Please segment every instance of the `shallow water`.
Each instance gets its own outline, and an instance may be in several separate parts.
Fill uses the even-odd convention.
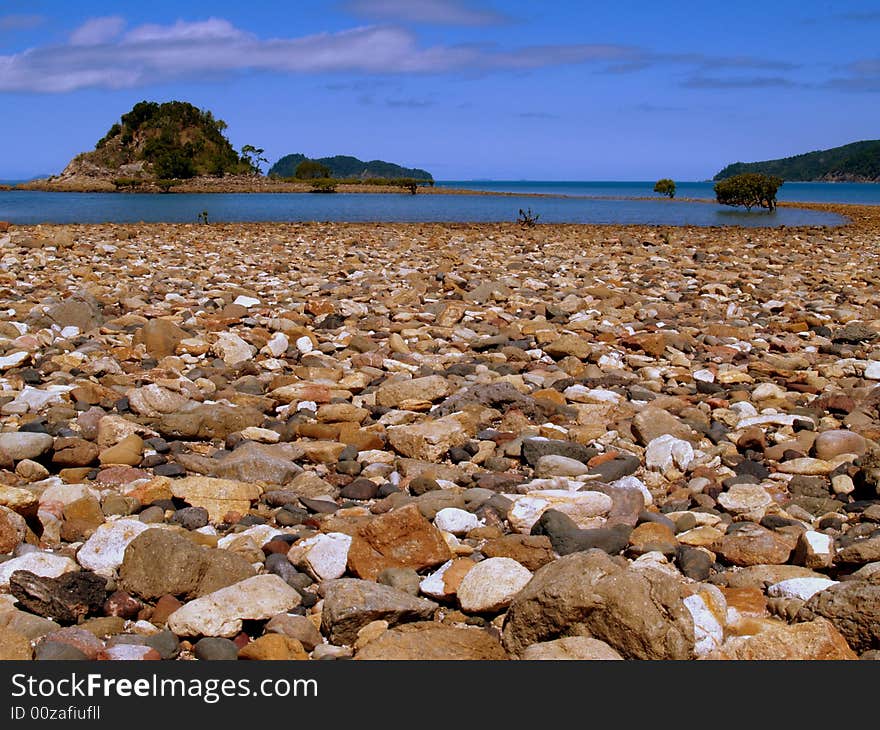
[[[0,191],[0,219],[21,225],[44,223],[96,223],[173,222],[196,223],[206,210],[209,222],[318,221],[360,222],[367,221],[407,222],[512,222],[518,219],[520,209],[530,210],[539,216],[538,223],[626,224],[760,227],[814,225],[834,226],[846,222],[841,216],[818,211],[782,208],[772,212],[755,210],[751,212],[710,203],[690,203],[676,200],[596,199],[576,197],[520,197],[516,196],[401,194],[262,194],[187,194],[53,193],[29,191]]]

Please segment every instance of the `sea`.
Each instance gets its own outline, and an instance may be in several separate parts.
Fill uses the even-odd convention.
[[[653,182],[563,181],[503,181],[461,180],[436,182],[436,187],[502,193],[506,195],[354,194],[283,194],[279,193],[217,194],[48,193],[33,191],[0,191],[0,219],[21,225],[45,223],[121,223],[154,222],[184,223],[333,221],[338,222],[514,222],[527,215],[540,223],[563,223],[765,227],[794,226],[836,226],[846,223],[845,217],[824,211],[784,207],[771,212],[761,209],[746,210],[715,204],[712,182],[679,182],[674,200],[653,193]],[[778,201],[880,205],[880,184],[842,183],[785,183],[778,192]]]

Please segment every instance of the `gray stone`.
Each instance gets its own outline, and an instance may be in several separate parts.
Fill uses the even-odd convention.
[[[322,632],[335,644],[353,644],[360,629],[371,621],[384,620],[391,626],[404,622],[430,619],[438,606],[435,602],[417,598],[394,588],[369,581],[346,578],[327,582],[322,613]]]

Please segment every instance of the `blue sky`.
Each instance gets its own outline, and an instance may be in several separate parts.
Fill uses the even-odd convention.
[[[880,136],[880,7],[875,0],[836,2],[741,0],[737,3],[493,0],[318,0],[190,3],[159,0],[139,4],[96,0],[0,0],[0,179],[59,172],[76,153],[91,148],[119,116],[140,100],[184,100],[211,111],[229,124],[227,134],[236,149],[247,143],[264,148],[271,162],[292,151],[314,156],[346,154],[422,167],[439,179],[648,180],[669,176],[681,181],[708,179],[727,163],[778,157]]]

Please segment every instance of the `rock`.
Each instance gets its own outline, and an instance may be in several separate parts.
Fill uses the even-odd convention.
[[[211,475],[219,478],[250,483],[277,484],[287,484],[302,472],[302,468],[297,465],[290,459],[278,456],[276,451],[256,443],[246,443],[219,461],[212,470]],[[302,454],[301,449],[291,452],[292,458],[299,458]]]
[[[743,566],[770,564],[783,564],[787,562],[796,542],[788,537],[762,527],[754,523],[742,523],[735,531],[725,534],[714,550],[726,561],[734,565]]]
[[[148,524],[132,519],[122,519],[105,523],[98,527],[93,534],[82,546],[77,553],[77,560],[81,566],[106,577],[112,577],[123,561],[126,548],[138,535],[151,528]]]
[[[405,593],[415,596],[419,595],[421,578],[417,572],[412,568],[386,568],[377,576],[376,581],[381,584],[390,586]]]
[[[236,334],[229,332],[221,332],[211,349],[228,365],[235,365],[244,361],[250,360],[256,352],[256,348],[246,342]]]
[[[544,535],[548,537],[554,550],[561,556],[592,549],[599,549],[611,555],[617,554],[627,547],[632,529],[627,525],[618,524],[607,528],[582,529],[567,515],[554,509],[547,509],[532,527],[531,535]]]
[[[277,575],[257,575],[189,602],[168,617],[168,628],[179,636],[217,636],[226,637],[235,636],[241,629],[243,620],[259,620],[266,619],[297,606],[301,601],[301,595]]]
[[[667,472],[675,468],[685,473],[695,457],[694,450],[689,442],[667,434],[656,437],[648,443],[645,453],[645,461],[648,469]]]
[[[78,649],[68,644],[59,642],[48,641],[38,644],[33,655],[35,660],[66,661],[84,661],[89,658]]]
[[[512,527],[517,531],[523,533],[529,533],[533,526],[546,511],[551,509],[569,516],[577,526],[584,528],[593,528],[605,524],[602,516],[610,511],[613,503],[611,497],[603,493],[594,491],[579,491],[556,489],[547,489],[529,492],[523,496],[511,496],[514,502],[507,515]]]
[[[830,568],[833,564],[835,553],[834,542],[830,535],[811,530],[805,530],[798,538],[792,558],[794,563],[813,569]]]
[[[700,581],[704,581],[709,578],[712,566],[714,562],[713,558],[706,550],[685,545],[680,545],[677,556],[677,562],[680,570],[687,577],[693,580]]]
[[[119,573],[121,583],[126,589],[143,598],[150,600],[166,595],[173,595],[191,598],[201,596],[253,576],[254,570],[244,558],[226,551],[212,550],[198,546],[190,540],[167,530],[151,529],[142,533],[127,546]]]
[[[190,336],[187,332],[169,320],[165,319],[151,319],[140,329],[136,331],[132,341],[135,345],[143,343],[149,355],[158,360],[175,354],[176,348],[180,341]]]
[[[254,408],[233,406],[221,404],[199,404],[187,406],[185,410],[166,413],[161,415],[155,427],[163,436],[186,439],[226,439],[230,434],[239,432],[250,426],[260,426],[265,418],[262,413]]]
[[[263,491],[260,486],[240,481],[207,477],[186,477],[173,481],[171,486],[172,494],[192,506],[202,507],[207,510],[211,522],[219,523],[224,521],[225,516],[229,513],[246,514],[250,508],[251,503],[259,498]]]
[[[470,531],[479,527],[483,524],[473,513],[457,508],[443,508],[437,512],[434,518],[434,526],[438,529],[448,532],[460,537],[465,535]]]
[[[467,442],[474,429],[464,414],[455,414],[434,420],[427,420],[419,423],[388,427],[386,430],[389,445],[406,457],[428,461],[437,461],[452,448],[462,445]]]
[[[727,603],[724,594],[715,586],[704,584],[698,591],[684,598],[683,603],[691,615],[694,626],[695,638],[694,653],[698,658],[706,655],[719,648],[724,640],[727,617]]]
[[[693,657],[694,631],[693,620],[681,600],[678,581],[654,569],[640,572],[623,569],[607,555],[595,549],[565,556],[538,570],[531,581],[517,596],[509,608],[504,625],[503,642],[507,650],[519,655],[532,644],[569,636],[588,635],[606,642],[626,658],[659,659],[685,659]]]
[[[0,433],[0,463],[10,460],[16,462],[27,459],[36,459],[51,448],[54,441],[53,437],[45,433],[23,432]]]
[[[833,561],[841,564],[860,565],[880,560],[880,536],[858,539],[848,545],[839,549]]]
[[[394,380],[386,381],[376,392],[376,402],[381,406],[392,408],[405,407],[408,402],[432,402],[450,394],[450,385],[444,377],[437,375],[407,380]]]
[[[587,359],[592,353],[592,348],[588,341],[577,335],[569,335],[561,336],[543,346],[544,352],[554,358],[559,359],[570,356],[583,360]]]
[[[844,638],[851,649],[857,653],[880,648],[880,583],[872,579],[841,582],[815,594],[806,602],[797,615],[799,621],[810,621],[821,617],[829,620]]]
[[[562,456],[552,454],[539,457],[535,472],[535,476],[540,477],[550,477],[555,476],[576,477],[587,473],[591,470],[587,465],[579,461]]]
[[[265,627],[266,632],[277,633],[297,640],[306,651],[310,652],[323,642],[323,638],[313,622],[304,616],[285,614],[279,614],[268,621]]]
[[[819,592],[839,583],[831,579],[814,578],[793,578],[787,580],[781,581],[768,587],[767,591],[767,595],[771,597],[792,598],[796,598],[802,601],[806,601]]]
[[[340,578],[345,574],[352,537],[346,534],[338,533],[328,533],[314,536],[301,541],[292,546],[287,554],[288,559],[292,564],[306,572],[317,580],[330,580]]]
[[[144,644],[119,644],[107,648],[103,650],[98,654],[97,659],[101,660],[122,661],[144,661],[151,660],[156,661],[162,658],[157,650]]]
[[[10,608],[0,610],[0,626],[22,635],[32,641],[39,639],[49,633],[61,628],[57,622],[23,611]]]
[[[25,636],[14,631],[4,627],[0,627],[0,661],[27,661],[32,659],[33,651],[30,640]]]
[[[356,660],[394,660],[451,661],[506,660],[507,656],[499,641],[480,628],[457,628],[431,622],[416,622],[402,625],[389,629],[359,650],[355,656]]]
[[[0,554],[8,554],[13,552],[17,546],[23,543],[27,539],[28,529],[25,519],[18,513],[4,506],[0,506]],[[2,569],[2,563],[0,563],[0,569]]]
[[[725,660],[753,660],[766,661],[789,660],[842,660],[857,659],[856,655],[848,645],[845,639],[829,621],[819,619],[809,622],[791,625],[782,624],[767,626],[759,633],[748,636],[732,636],[718,649],[705,657],[706,659]]]
[[[64,520],[61,529],[61,538],[68,542],[78,542],[86,540],[104,523],[105,516],[97,499],[90,495],[73,501],[63,507],[63,516]]]
[[[271,633],[260,637],[243,647],[238,653],[238,658],[244,660],[279,660],[283,661],[296,660],[308,660],[308,655],[303,646],[297,639],[277,633]]]
[[[553,548],[550,539],[545,535],[531,535],[511,534],[487,541],[481,548],[481,552],[489,558],[498,557],[505,557],[513,559],[527,569],[533,572],[554,560]]]
[[[673,415],[659,408],[649,406],[641,410],[634,416],[632,425],[634,433],[637,437],[640,445],[647,446],[652,442],[664,436],[672,437],[678,440],[690,441],[695,435],[692,429]]]
[[[530,466],[537,467],[540,459],[546,456],[559,456],[577,461],[584,464],[597,454],[596,450],[582,445],[577,442],[539,437],[525,438],[522,443],[522,456]]]
[[[52,463],[59,467],[72,467],[87,466],[95,462],[98,456],[98,447],[92,442],[73,437],[55,438],[53,447],[54,451]]]
[[[37,495],[28,489],[23,489],[4,485],[0,485],[0,507],[4,510],[8,510],[27,517],[32,517],[37,513],[39,499]]]
[[[140,464],[142,458],[144,447],[144,441],[136,434],[130,434],[117,444],[99,453],[99,461],[102,465],[115,464],[134,466]]]
[[[867,449],[867,443],[864,437],[857,433],[845,430],[834,429],[821,432],[817,435],[813,447],[816,458],[823,460],[831,460],[842,454],[853,453],[861,456],[865,454]]]
[[[13,573],[17,571],[26,571],[40,577],[53,578],[58,577],[65,573],[78,570],[78,566],[75,561],[67,557],[46,552],[30,552],[0,563],[0,586],[7,586]]]
[[[82,628],[76,627],[66,627],[68,628],[59,629],[45,635],[43,642],[52,642],[60,644],[66,644],[77,649],[85,655],[88,659],[93,660],[97,658],[99,654],[104,648],[104,643],[91,632]]]
[[[329,498],[332,502],[338,495],[339,489],[312,472],[302,472],[285,487],[296,494],[301,499],[316,499]]]
[[[348,566],[354,576],[374,581],[385,568],[408,567],[419,570],[440,565],[452,557],[451,551],[439,531],[424,518],[416,505],[407,505],[384,515],[375,517],[357,529],[348,552]]]
[[[390,626],[409,621],[426,620],[432,617],[437,604],[428,600],[416,598],[393,588],[368,581],[353,579],[340,579],[327,583],[322,613],[322,632],[335,644],[353,644],[360,629],[372,621],[385,620]]]
[[[20,570],[13,572],[9,579],[10,590],[24,608],[38,615],[52,618],[60,622],[75,622],[87,615],[100,611],[106,598],[106,578],[89,571],[64,573],[58,578],[41,577],[26,570]]]
[[[760,484],[734,484],[725,492],[718,496],[717,501],[730,513],[741,517],[746,520],[759,521],[764,517],[767,509],[773,502],[772,497]]]
[[[529,645],[524,651],[521,658],[525,660],[619,660],[623,659],[617,651],[603,641],[589,637],[581,636],[574,636]]]
[[[647,553],[656,551],[669,556],[676,554],[679,544],[675,537],[674,531],[664,524],[653,522],[647,522],[637,526],[629,535],[629,552],[634,555],[643,555]]]
[[[239,648],[234,642],[227,638],[211,637],[203,637],[196,642],[193,647],[193,651],[197,660],[206,661],[223,661],[238,660],[239,656]]]
[[[488,613],[497,612],[509,606],[516,595],[532,578],[532,573],[513,559],[504,557],[485,559],[468,570],[457,589],[457,597],[462,610],[469,613]]]

